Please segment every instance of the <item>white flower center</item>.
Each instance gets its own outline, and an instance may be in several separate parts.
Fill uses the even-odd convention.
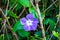
[[[27,20],[26,22],[27,26],[33,25],[32,24],[33,21],[31,20]]]

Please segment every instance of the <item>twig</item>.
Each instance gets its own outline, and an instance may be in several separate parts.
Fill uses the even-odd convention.
[[[20,17],[23,13],[25,10],[25,6],[22,11],[19,15],[19,19]]]
[[[6,14],[4,15],[3,11],[1,10],[4,17],[6,18],[6,17],[8,13],[7,12],[9,4],[9,0],[6,1],[8,1],[7,4],[6,10]],[[3,29],[4,27],[3,32],[4,34],[7,28],[6,27],[6,19],[4,19]],[[4,36],[3,39],[4,40]]]
[[[54,2],[54,0],[51,1]],[[55,6],[57,5],[55,4],[54,4]]]
[[[8,13],[7,12],[9,4],[9,0],[8,0],[6,9],[6,13],[5,15],[6,17]]]
[[[46,31],[47,32],[50,27],[50,24]],[[54,0],[52,0],[54,4],[56,4],[54,2]],[[56,2],[57,1],[55,1],[55,2]],[[55,5],[55,6],[56,6],[57,5]]]
[[[6,35],[8,40],[9,40],[8,32],[7,31],[7,27],[6,30]]]
[[[1,27],[0,32],[2,31],[3,27]],[[3,23],[3,22],[2,21],[2,23]]]
[[[30,2],[34,9],[36,10],[36,9],[32,1],[33,0],[30,0]]]
[[[48,9],[52,7],[52,5],[56,3],[58,0],[57,0],[51,4],[48,8],[43,11],[44,14]]]
[[[57,24],[58,24],[59,20],[58,18],[57,21],[57,22],[54,27],[55,30]],[[51,39],[53,35],[53,33],[49,39],[50,40],[51,40]]]
[[[11,27],[9,22],[5,15],[4,14],[4,13],[0,7],[0,11],[1,11],[3,16],[6,21],[4,23],[6,23],[7,21],[8,27],[8,28],[12,33],[13,35],[16,39],[17,40],[18,40],[17,34],[14,32],[12,32],[12,31],[12,27]],[[5,25],[6,24],[4,24],[4,25]]]
[[[3,12],[1,8],[0,9],[0,10],[2,13],[4,19],[4,23],[3,23],[2,27],[4,30],[3,29],[3,34],[5,33],[5,29],[6,19],[5,20],[6,17]],[[4,40],[4,36],[3,36],[3,40]]]
[[[40,10],[38,4],[39,1],[37,0],[35,0],[36,6],[37,9],[36,9],[38,13],[39,21],[40,22],[42,31],[43,39],[46,40],[45,33],[42,20]]]
[[[17,0],[15,0],[15,1],[9,9],[10,11],[15,4],[16,4]]]
[[[54,27],[55,30],[56,26],[60,20],[60,5],[59,6],[59,15],[56,23]],[[53,35],[53,33],[49,39],[50,40],[51,40],[51,39]],[[60,4],[60,0],[59,3]]]
[[[25,13],[28,14],[27,10],[25,8]]]
[[[50,26],[51,25],[49,25],[46,31],[47,32],[49,30]]]
[[[16,33],[11,31],[13,30],[12,29],[9,23],[10,22],[7,22],[9,27],[7,28],[12,32],[13,36],[13,38],[14,36],[16,40],[18,40],[18,37]]]
[[[18,4],[16,4],[12,10],[12,11],[16,8]]]
[[[4,19],[4,22],[2,26],[3,28],[3,35],[4,33],[5,34],[5,30],[6,28],[5,23],[6,25],[6,19]],[[4,40],[4,37],[5,35],[3,36],[3,40]]]
[[[44,0],[43,3],[43,11],[46,9],[47,5],[47,4],[46,0]]]

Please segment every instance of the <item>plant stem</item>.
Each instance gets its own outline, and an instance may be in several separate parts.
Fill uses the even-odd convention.
[[[43,21],[42,23],[43,19],[42,21],[40,10],[38,4],[39,1],[37,0],[35,0],[36,6],[37,10],[36,8],[38,14],[39,20],[41,27],[42,31],[43,39],[46,40],[45,33],[43,25]]]

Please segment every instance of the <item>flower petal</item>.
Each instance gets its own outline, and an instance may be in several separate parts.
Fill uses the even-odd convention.
[[[35,31],[37,28],[37,24],[33,24],[30,28],[30,29]]]
[[[34,18],[33,20],[33,24],[35,24],[39,23],[37,18]]]
[[[28,19],[33,19],[34,18],[32,14],[29,14],[25,17]]]
[[[30,31],[30,26],[24,25],[24,30],[26,31]]]
[[[24,25],[27,20],[26,18],[21,18],[20,20],[22,25]]]

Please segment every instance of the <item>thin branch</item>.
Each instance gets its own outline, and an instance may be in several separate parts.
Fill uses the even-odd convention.
[[[54,2],[54,0],[51,1]],[[55,4],[54,4],[55,6],[57,5]]]
[[[17,0],[15,0],[15,1],[9,9],[10,11],[12,9],[15,4],[16,4]]]
[[[9,40],[9,38],[7,28],[6,29],[6,35],[8,40]]]
[[[3,30],[3,27],[1,27],[0,32]],[[2,23],[3,25],[3,22]]]
[[[50,26],[51,25],[49,25],[46,31],[47,32],[49,30]]]
[[[5,29],[6,19],[5,20],[6,17],[3,12],[1,8],[0,9],[0,10],[2,13],[4,20],[4,22],[2,26],[3,30],[3,34],[5,33]],[[3,36],[3,40],[4,40],[4,36]]]
[[[39,1],[37,0],[35,0],[36,6],[37,9],[36,9],[38,13],[39,21],[40,22],[42,31],[43,39],[46,40],[45,33],[42,20],[41,15],[41,14],[38,4]]]
[[[12,10],[12,11],[16,8],[18,4],[16,4]]]
[[[6,19],[4,19],[4,22],[2,26],[3,28],[3,35],[4,33],[5,34],[5,30],[6,28],[5,23],[6,25]],[[3,36],[3,40],[4,40],[4,37],[5,35]]]
[[[57,0],[51,4],[48,8],[43,11],[44,14],[49,8],[51,8],[53,5],[54,4],[59,0]]]
[[[36,10],[36,9],[32,1],[33,0],[30,0],[30,2],[34,9]]]
[[[20,17],[23,13],[25,10],[25,6],[22,11],[19,15],[19,19]]]
[[[54,31],[55,30],[57,23],[58,25],[59,19],[57,19],[57,21],[54,27]],[[49,39],[50,40],[51,40],[51,39],[53,35],[53,33]]]
[[[58,23],[59,21],[60,23],[60,0],[59,2],[59,13],[56,24],[55,23],[54,29],[55,29]],[[51,40],[51,39],[53,35],[53,33],[49,39],[50,40]]]
[[[8,26],[8,28],[12,33],[13,35],[16,39],[17,40],[18,40],[17,34],[14,32],[12,32],[12,28],[10,25],[9,21],[8,20],[4,14],[4,13],[0,7],[0,11],[1,11],[3,16],[6,21],[4,22],[4,27],[6,22],[7,22]]]
[[[9,0],[8,0],[6,9],[6,13],[5,15],[6,17],[8,13],[7,12],[9,4]]]

